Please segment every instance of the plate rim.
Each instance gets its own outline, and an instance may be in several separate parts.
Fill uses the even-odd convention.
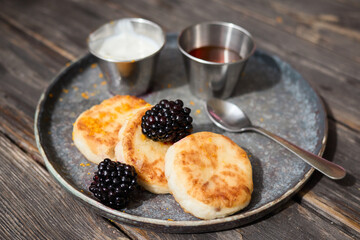
[[[47,156],[41,142],[40,131],[40,118],[45,102],[50,91],[68,70],[77,66],[76,65],[92,56],[89,52],[74,60],[68,65],[64,66],[53,78],[48,86],[43,92],[38,101],[35,113],[34,129],[36,144],[48,170],[58,183],[81,202],[91,206],[93,209],[98,210],[101,214],[113,219],[138,227],[157,229],[156,227],[162,227],[167,232],[178,232],[185,233],[206,232],[219,230],[233,228],[235,226],[210,229],[205,230],[200,228],[235,222],[239,224],[234,225],[239,226],[253,221],[265,215],[276,207],[278,207],[288,199],[300,190],[310,177],[314,171],[312,167],[305,173],[303,178],[298,183],[283,194],[278,198],[271,201],[258,208],[254,209],[250,211],[216,219],[191,221],[187,220],[172,221],[160,219],[138,216],[115,210],[104,205],[82,192],[78,190],[57,172],[51,161]],[[325,149],[328,136],[328,122],[326,109],[322,99],[314,88],[310,85],[308,81],[301,76],[304,81],[309,84],[309,87],[313,90],[324,113],[324,136],[321,142],[321,147],[317,155],[322,156]],[[170,228],[173,227],[179,227],[183,228],[180,232]],[[278,57],[265,51],[260,51],[274,57]],[[141,223],[151,225],[149,226],[139,226]],[[291,65],[284,61],[295,71],[297,72]]]

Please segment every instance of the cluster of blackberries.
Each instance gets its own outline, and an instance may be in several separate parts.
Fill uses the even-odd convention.
[[[193,119],[190,115],[191,109],[184,107],[183,101],[179,100],[171,101],[165,99],[162,100],[152,108],[146,112],[142,119],[142,133],[151,139],[155,141],[166,142],[176,142],[181,139],[190,134],[193,128],[192,123]]]
[[[97,198],[104,204],[112,208],[116,209],[120,209],[125,207],[130,200],[130,196],[133,191],[137,188],[137,175],[134,167],[130,165],[125,164],[118,162],[111,161],[110,159],[106,159],[98,164],[98,170],[95,174],[93,178],[94,181],[90,185],[89,189],[94,195]]]

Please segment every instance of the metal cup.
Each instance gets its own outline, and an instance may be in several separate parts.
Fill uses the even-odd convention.
[[[109,91],[113,94],[122,94],[139,95],[146,92],[154,75],[159,54],[164,45],[166,40],[165,34],[159,25],[147,20],[139,18],[125,18],[105,24],[90,34],[88,40],[88,45],[89,51],[99,59],[99,65],[108,83]],[[129,31],[129,26],[132,32],[141,36],[149,38],[156,42],[159,47],[155,52],[147,56],[135,59],[119,60],[113,57],[101,55],[99,50],[105,39],[115,35],[122,31]],[[126,24],[120,25],[120,21],[126,21]]]
[[[178,39],[178,46],[183,56],[186,72],[191,90],[194,95],[202,99],[209,99],[214,97],[223,99],[230,97],[239,79],[248,59],[255,52],[255,43],[251,35],[248,31],[241,27],[231,23],[221,22],[205,22],[188,27],[181,32]],[[221,47],[237,52],[241,58],[239,61],[220,63],[207,61],[190,55],[189,52],[195,49],[206,46],[212,46]]]

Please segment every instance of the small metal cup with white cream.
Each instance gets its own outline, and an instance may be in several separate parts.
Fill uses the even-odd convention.
[[[89,35],[88,42],[88,47],[90,52],[99,59],[99,65],[108,83],[109,91],[113,94],[121,94],[140,95],[147,91],[149,87],[152,78],[155,72],[157,59],[161,50],[165,44],[165,34],[159,25],[147,20],[139,18],[128,18],[110,22],[104,25]]]

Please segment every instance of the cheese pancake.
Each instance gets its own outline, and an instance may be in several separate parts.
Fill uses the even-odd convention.
[[[118,132],[129,116],[134,110],[143,107],[148,104],[142,99],[131,96],[119,96],[119,95],[103,101],[101,104],[94,106],[88,110],[84,111],[76,120],[73,127],[73,140],[75,145],[79,150],[88,160],[97,164],[107,158],[114,159],[114,149],[118,141]]]
[[[146,111],[151,109],[151,106],[139,109],[124,125],[119,132],[119,142],[116,147],[115,152],[117,161],[119,161],[134,166],[138,175],[138,183],[147,190],[153,193],[160,194],[169,193],[167,182],[164,171],[164,159],[166,152],[171,145],[170,143],[156,142],[146,137],[142,132],[141,124],[142,118]]]
[[[169,188],[176,200],[184,210],[201,219],[211,219],[223,217],[234,213],[245,207],[249,204],[253,190],[252,171],[251,164],[245,151],[230,139],[222,135],[209,132],[199,132],[188,136],[177,142],[168,149],[165,158],[165,172],[168,182]]]

